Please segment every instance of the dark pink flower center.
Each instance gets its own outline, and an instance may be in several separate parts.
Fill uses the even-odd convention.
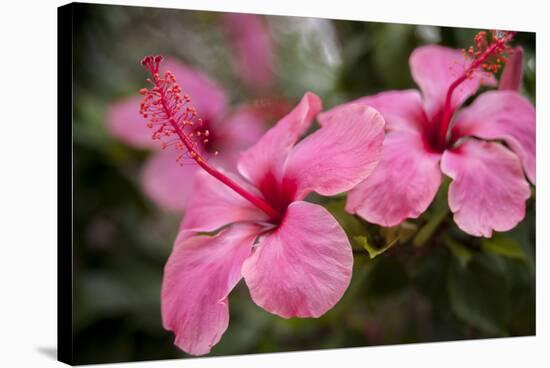
[[[474,38],[474,45],[463,51],[464,55],[472,60],[469,66],[462,75],[452,82],[447,91],[444,104],[441,110],[433,116],[427,127],[425,136],[427,144],[435,151],[441,152],[448,148],[453,146],[456,141],[456,137],[452,137],[450,133],[451,122],[454,112],[452,105],[452,97],[457,87],[467,80],[471,79],[474,73],[480,70],[491,73],[495,73],[499,71],[507,60],[506,54],[511,54],[513,51],[508,44],[516,34],[516,32],[493,31],[489,37],[486,31],[480,31]]]
[[[273,173],[269,172],[263,178],[259,185],[259,189],[266,201],[281,215],[285,213],[287,206],[295,200],[297,186],[296,183],[288,179],[279,181]],[[281,220],[277,218],[273,220]]]

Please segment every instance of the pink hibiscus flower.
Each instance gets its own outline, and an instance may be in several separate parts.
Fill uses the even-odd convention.
[[[196,133],[208,132],[208,137],[198,142],[204,150],[212,153],[219,151],[219,155],[212,158],[212,162],[223,168],[232,169],[236,166],[239,152],[249,147],[259,139],[264,131],[263,118],[254,106],[243,105],[229,112],[226,95],[223,89],[202,72],[191,68],[173,59],[167,59],[163,65],[163,69],[176,73],[184,79],[186,91],[193,95],[195,106],[201,111],[203,121]],[[123,100],[112,105],[107,111],[107,126],[111,134],[127,144],[140,149],[149,149],[155,152],[147,161],[142,169],[141,180],[144,193],[160,207],[173,212],[182,212],[185,208],[192,190],[197,165],[191,164],[179,165],[174,159],[173,154],[163,151],[158,143],[151,140],[151,131],[147,126],[147,120],[141,116],[138,109],[140,97]]]
[[[497,71],[504,52],[511,53],[507,43],[515,33],[494,33],[488,43],[483,32],[476,36],[476,46],[465,53],[474,57],[465,57],[460,51],[434,45],[419,47],[411,55],[409,60],[412,76],[421,90],[390,91],[358,99],[354,104],[371,106],[379,111],[387,122],[387,129],[381,161],[371,176],[349,192],[346,209],[349,213],[356,214],[370,222],[385,226],[394,226],[409,218],[416,218],[428,208],[440,186],[442,173],[453,179],[448,191],[448,200],[456,224],[464,231],[472,235],[490,237],[493,231],[509,231],[522,220],[525,214],[525,201],[530,195],[530,186],[524,175],[535,184],[535,110],[531,103],[513,89],[518,88],[521,72],[521,61],[512,55],[509,68],[505,69],[501,90],[482,93],[468,107],[458,108],[483,84],[495,84],[492,72]],[[321,115],[320,122],[348,106],[342,105]]]
[[[309,192],[314,191],[322,195],[334,195],[348,190],[370,175],[378,161],[383,142],[384,120],[375,110],[364,106],[350,105],[324,120],[320,129],[298,142],[322,108],[320,99],[312,93],[306,93],[298,105],[272,128],[253,146],[241,155],[237,166],[242,177],[227,173],[210,165],[189,133],[197,121],[196,110],[183,107],[190,99],[182,95],[172,73],[159,76],[160,57],[146,57],[142,62],[153,76],[154,88],[141,90],[145,96],[142,111],[155,127],[155,135],[166,137],[186,157],[193,159],[203,170],[197,173],[194,190],[171,255],[165,267],[162,289],[162,316],[164,327],[176,333],[175,345],[193,355],[207,354],[229,326],[228,295],[242,277],[245,281],[254,302],[265,310],[285,318],[296,317],[319,317],[336,304],[347,288],[351,278],[353,259],[351,247],[344,231],[328,211],[319,205],[303,201]],[[218,231],[213,235],[204,235],[211,231]]]

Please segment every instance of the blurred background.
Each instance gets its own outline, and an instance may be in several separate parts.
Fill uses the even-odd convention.
[[[199,70],[221,87],[231,108],[244,105],[254,107],[266,129],[289,110],[307,90],[320,95],[326,109],[344,101],[390,89],[415,88],[408,67],[408,56],[415,47],[432,42],[456,48],[467,48],[479,30],[275,16],[233,17],[224,13],[99,5],[77,4],[75,15],[74,197],[75,201],[74,284],[74,346],[76,363],[83,364],[185,357],[173,344],[173,334],[163,329],[160,316],[160,290],[163,267],[174,241],[183,211],[165,208],[144,191],[142,168],[154,152],[120,138],[109,126],[109,111],[144,88],[146,74],[138,62],[147,54],[163,54]],[[338,305],[319,319],[283,319],[268,313],[252,302],[242,281],[230,295],[230,327],[209,356],[408,343],[535,335],[535,188],[527,204],[527,216],[514,230],[485,239],[470,237],[456,227],[449,212],[444,184],[432,206],[420,218],[386,230],[344,213],[345,197],[309,198],[326,206],[343,226],[354,246],[355,265],[351,285]],[[535,103],[535,34],[520,32],[514,42],[525,48],[525,69],[522,93]],[[368,255],[390,244],[389,249],[373,258]],[[247,56],[248,45],[256,54]]]

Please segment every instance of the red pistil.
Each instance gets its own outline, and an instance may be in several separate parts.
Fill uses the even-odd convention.
[[[474,42],[475,46],[471,46],[468,50],[464,50],[465,57],[473,59],[470,65],[463,74],[452,83],[447,91],[442,118],[439,128],[438,143],[443,148],[447,143],[448,132],[453,112],[451,105],[452,96],[457,87],[466,80],[471,79],[474,72],[481,68],[487,72],[496,73],[507,60],[503,53],[511,54],[512,51],[508,43],[515,36],[516,32],[492,31],[489,43],[487,37],[487,32],[481,30],[474,38]]]
[[[208,130],[201,131],[195,127],[201,126],[202,122],[194,108],[189,106],[190,99],[187,95],[183,95],[174,75],[168,71],[161,76],[159,71],[162,56],[147,56],[140,62],[151,74],[152,79],[146,79],[154,86],[150,89],[144,88],[139,91],[144,97],[140,107],[140,114],[149,120],[148,126],[154,129],[152,139],[163,139],[163,149],[173,145],[177,149],[186,151],[181,155],[177,156],[176,160],[181,161],[186,154],[191,158],[204,170],[230,188],[264,212],[272,219],[279,218],[279,213],[263,199],[246,190],[231,179],[210,165],[201,153],[196,139],[202,139],[203,144],[208,143],[208,137],[210,133]]]

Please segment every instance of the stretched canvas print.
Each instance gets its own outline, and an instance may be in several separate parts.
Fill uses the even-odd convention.
[[[477,29],[173,9],[85,4],[70,4],[59,8],[59,359],[71,365],[340,348],[535,335],[535,223],[536,181],[535,34],[512,30]]]

